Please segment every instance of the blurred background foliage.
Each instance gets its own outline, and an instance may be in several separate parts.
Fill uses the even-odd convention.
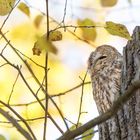
[[[62,40],[54,41],[53,44],[57,50],[57,54],[49,53],[49,67],[50,69],[48,73],[48,90],[50,95],[56,95],[64,92],[78,85],[82,82],[79,76],[83,78],[87,69],[87,60],[89,55],[98,45],[109,44],[114,46],[122,53],[123,46],[126,44],[127,40],[119,37],[110,35],[104,28],[106,21],[112,21],[118,23],[124,24],[131,34],[135,26],[139,25],[140,21],[139,12],[140,1],[138,0],[95,0],[68,0],[66,6],[66,0],[56,1],[58,0],[50,0],[49,3],[50,25],[50,30],[56,29],[61,22],[61,26],[75,26],[76,27],[63,28],[58,29],[62,35]],[[40,82],[42,82],[44,75],[44,70],[28,59],[29,57],[38,64],[44,66],[45,62],[45,50],[39,55],[33,55],[32,49],[39,36],[45,35],[46,31],[45,4],[44,0],[35,1],[33,0],[21,0],[22,4],[20,3],[17,8],[14,9],[3,28],[3,33],[4,31],[11,44],[22,53],[21,55],[29,62],[30,66],[35,73]],[[7,102],[11,93],[12,92],[10,103],[24,118],[31,119],[40,118],[40,119],[30,121],[31,126],[38,137],[39,140],[43,133],[42,129],[43,125],[43,121],[40,117],[44,117],[44,113],[38,103],[33,103],[31,102],[36,101],[20,77],[18,79],[13,91],[12,90],[13,85],[18,73],[13,68],[6,64],[4,67],[0,67],[0,100]],[[65,95],[53,97],[56,102],[67,119],[74,123],[76,123],[78,117],[81,92],[81,87],[65,94]],[[84,89],[84,93],[82,109],[83,113],[79,122],[84,123],[98,115],[94,101],[93,101],[91,85],[87,84]],[[3,53],[9,61],[16,65],[22,65],[22,70],[26,79],[29,83],[34,91],[37,92],[39,87],[20,59],[14,54],[10,47],[6,47]],[[0,134],[9,140],[15,140],[24,139],[10,123],[1,123],[7,121],[1,115]],[[47,134],[48,140],[53,140],[57,138],[61,135],[49,119],[48,123]],[[59,124],[65,131],[65,126],[60,118],[56,109],[50,100],[49,105],[49,111]],[[3,40],[0,35],[0,52],[5,45],[4,38]],[[94,29],[80,28],[75,28],[78,26],[90,26],[98,26]],[[0,26],[2,25],[8,14],[4,16],[0,15]],[[40,90],[37,95],[40,99],[44,99],[44,95]],[[5,62],[0,57],[0,66]],[[96,134],[93,138],[94,140],[98,140],[98,135]],[[87,75],[86,82],[91,81]],[[4,5],[0,1],[0,8]],[[69,126],[73,126],[70,122]]]

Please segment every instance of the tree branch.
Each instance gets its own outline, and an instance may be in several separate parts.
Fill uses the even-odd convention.
[[[10,121],[13,125],[13,127],[14,125],[16,129],[17,127],[17,129],[25,138],[29,140],[33,140],[29,133],[25,130],[24,130],[22,126],[20,126],[18,122],[10,115],[5,111],[4,110],[0,108],[0,114],[2,114],[8,121],[9,119],[9,123]]]
[[[26,66],[31,74],[32,74],[33,77],[39,86],[41,86],[41,85],[40,81],[38,79],[35,75],[34,73],[27,62],[27,61],[22,58],[17,51],[6,37],[2,32],[0,29],[0,33],[4,39],[12,49],[15,53],[22,61]],[[59,126],[51,116],[48,112],[49,117],[54,124],[63,135],[63,132],[61,128]],[[2,54],[0,54],[3,59],[11,66],[18,70],[18,68],[7,60]],[[59,108],[58,107],[51,97],[48,95],[51,100],[56,107],[59,112],[61,116],[63,116]],[[26,81],[23,75],[22,74],[21,72],[20,74],[22,78],[24,78],[23,81],[27,83],[24,83],[28,85],[29,86],[27,86],[31,92],[32,94],[32,89],[28,84]],[[45,89],[42,87],[41,87],[42,91],[46,94],[49,94],[47,93],[46,93]],[[39,99],[37,100],[41,106],[43,107],[45,107],[41,105],[43,105]],[[64,123],[66,124],[65,120],[63,119]],[[36,96],[34,97],[37,99]],[[65,117],[61,117],[63,118]]]
[[[31,128],[21,115],[20,115],[11,107],[2,101],[0,100],[1,105],[2,104],[15,114],[25,125],[31,134],[34,139],[34,140],[38,140],[37,139],[33,132]]]
[[[45,112],[44,125],[43,140],[46,140],[46,136],[47,122],[48,108],[48,98],[49,100],[48,93],[48,69],[47,71],[48,67],[48,52],[46,52],[45,63],[45,70],[44,68],[45,72],[45,92],[46,90],[45,97],[45,109],[46,107]],[[46,0],[46,12],[47,26],[47,30],[46,28],[47,34],[47,38],[46,38],[48,41],[49,37],[49,0]]]
[[[63,134],[65,135],[63,135],[56,140],[63,140],[72,139],[76,137],[77,136],[78,136],[86,131],[91,128],[96,126],[97,125],[102,124],[100,123],[104,122],[109,119],[114,115],[116,114],[119,109],[123,106],[125,102],[127,102],[130,97],[133,96],[135,91],[140,88],[140,80],[133,82],[132,84],[125,93],[121,94],[122,96],[119,97],[114,103],[110,110],[103,114],[93,119],[82,126],[72,131],[67,131]]]

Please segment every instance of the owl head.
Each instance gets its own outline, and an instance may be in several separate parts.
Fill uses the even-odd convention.
[[[113,59],[118,59],[116,58],[121,56],[121,55],[114,47],[107,45],[104,45],[97,47],[95,51],[91,53],[89,58],[88,61],[88,67],[89,73],[97,72],[100,71],[107,66],[108,66],[115,60]]]

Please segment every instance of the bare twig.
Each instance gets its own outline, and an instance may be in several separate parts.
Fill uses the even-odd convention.
[[[65,2],[64,13],[62,21],[63,26],[65,27],[65,20],[67,8],[67,0]],[[66,31],[66,28],[64,28],[64,31]],[[61,23],[60,24],[61,26]]]
[[[2,104],[14,113],[25,125],[31,134],[34,140],[37,140],[32,130],[28,124],[24,119],[25,118],[21,118],[23,117],[17,113],[14,109],[2,101],[0,100],[1,105]]]
[[[8,104],[9,106],[10,102],[14,89],[15,86],[19,77],[19,73],[18,73],[14,83],[13,84],[12,89],[8,100]]]
[[[90,81],[88,82],[83,83],[83,82],[80,84],[70,89],[60,93],[56,94],[53,95],[52,93],[51,97],[56,97],[60,96],[65,95],[70,92],[71,92],[76,89],[79,88],[84,85],[92,83]]]
[[[84,42],[94,47],[95,47],[95,45],[87,40],[83,39],[70,30],[68,29],[67,30],[67,31],[79,40]],[[65,28],[73,28],[74,28],[74,32],[76,28],[77,30],[77,26],[70,25]],[[61,26],[59,26],[55,28],[52,30],[50,31],[54,31],[59,29],[62,28],[62,24]],[[59,24],[54,18],[50,17],[50,19],[54,22],[59,25]],[[74,27],[71,27],[72,26]],[[86,27],[87,27],[87,26],[86,25]],[[63,27],[63,28],[64,28],[65,27]],[[81,26],[81,28],[82,28],[82,27]],[[83,26],[83,28],[84,28],[84,27]]]
[[[5,63],[1,65],[0,64],[0,68],[8,64],[9,63]]]
[[[26,55],[24,54],[19,50],[15,48],[15,50],[25,57],[26,58],[32,62],[36,65],[44,69],[44,66],[41,65],[36,62]]]
[[[76,124],[66,118],[65,119],[65,120],[72,124],[76,126]]]
[[[9,18],[14,9],[18,4],[20,1],[20,0],[17,1],[17,2],[8,14],[8,15],[2,24],[0,29],[1,31],[4,26],[6,22]]]
[[[87,137],[91,135],[93,136],[94,134],[98,132],[98,130],[96,130],[92,132],[82,136],[75,139],[76,140],[77,140]]]
[[[56,30],[64,28],[64,29],[69,28],[74,28],[74,32],[75,32],[77,28],[88,28],[86,29],[94,28],[98,28],[96,27],[100,28],[104,28],[105,26],[94,25],[88,26],[86,26],[82,25],[84,26],[80,25],[79,26],[77,25],[66,25],[62,26],[62,25],[55,28],[56,29],[51,30],[51,32]]]
[[[104,122],[110,118],[117,113],[117,112],[125,103],[126,102],[127,102],[130,97],[134,95],[134,92],[138,90],[140,87],[140,82],[139,80],[132,83],[132,84],[125,93],[121,93],[120,95],[123,95],[119,97],[114,103],[110,110],[103,114],[93,119],[82,126],[78,127],[76,130],[70,131],[66,131],[62,136],[57,139],[59,140],[63,140],[72,139],[90,129]]]
[[[48,52],[46,52],[45,63],[45,70],[44,68],[45,72],[45,92],[46,90],[45,97],[45,109],[46,107],[45,112],[44,126],[43,139],[44,140],[46,140],[46,136],[47,122],[48,108],[48,98],[49,100],[48,93],[48,70],[47,72],[48,66]],[[46,12],[47,26],[47,30],[46,28],[47,32],[47,38],[46,38],[48,41],[49,37],[49,0],[46,0]]]
[[[0,114],[1,114],[8,120],[13,124],[13,127],[14,125],[16,129],[17,127],[17,129],[26,139],[30,140],[34,140],[26,130],[24,129],[23,128],[14,118],[1,108],[0,109]]]
[[[0,33],[5,40],[13,50],[18,57],[22,60],[28,69],[29,71],[32,75],[35,80],[39,85],[40,87],[41,84],[37,78],[34,73],[31,69],[28,63],[26,62],[28,61],[26,61],[19,55],[17,51],[13,46],[2,32],[0,29]],[[51,116],[52,115],[48,114],[50,119],[51,119],[51,120],[61,133],[63,133],[63,132],[59,126],[54,120]],[[6,60],[8,63],[10,65],[16,69],[18,68],[12,64],[7,60]],[[46,93],[44,88],[42,86],[42,90],[45,92],[43,93]],[[39,103],[42,107],[41,103],[42,104],[39,99],[36,101],[39,101]],[[29,87],[27,88],[30,88],[31,92],[32,90],[28,84]],[[6,58],[2,56],[5,61]],[[53,104],[54,102],[52,98],[51,101],[53,101]],[[55,104],[54,104],[55,106],[57,105]],[[58,106],[57,109],[59,109]],[[59,112],[60,114],[60,109]],[[49,97],[50,99],[50,96]]]
[[[65,91],[62,93],[55,94],[50,97],[53,97],[61,96],[65,95],[70,92],[76,89],[81,87],[83,85],[83,83],[80,84],[70,89]],[[39,102],[35,101],[37,100],[27,103],[25,103],[21,104],[23,103],[17,104],[11,104],[9,105],[14,107],[15,105],[16,107],[20,106],[18,107],[23,106],[28,106]],[[41,100],[40,98],[40,101],[44,101],[45,99],[46,98],[42,98]],[[84,84],[87,85],[85,84],[89,84],[92,82],[86,82]],[[0,107],[4,107],[2,106],[0,106]],[[41,88],[40,86],[39,88]],[[7,64],[8,64],[8,63],[7,62]],[[85,111],[85,113],[86,113],[86,112]]]
[[[64,25],[66,24],[64,24],[66,15],[67,5],[67,0],[65,2],[64,13],[62,22]]]
[[[31,122],[40,120],[44,119],[44,115],[43,117],[38,117],[29,119],[25,119],[25,121],[30,122],[31,120]],[[1,124],[11,124],[11,122],[9,121],[0,121]],[[20,122],[22,121],[18,119],[14,119],[18,122]]]
[[[33,91],[32,89],[27,82],[24,76],[20,70],[18,67],[18,69],[19,73],[24,82],[33,95],[36,99],[37,101],[41,106],[44,110],[45,112],[45,107],[44,106],[40,100]],[[48,112],[48,115],[51,120],[61,133],[63,133],[63,132],[56,122],[54,120]]]
[[[63,28],[74,28],[74,32],[70,31],[72,30],[67,29],[67,31],[79,40],[80,40],[94,47],[96,47],[96,45],[87,40],[83,39],[82,38],[78,36],[74,33],[77,28],[96,28],[94,27],[104,28],[104,26],[80,26],[68,25],[66,26],[62,25],[61,26],[62,22],[60,23],[53,18],[54,17],[49,17],[51,20],[57,24],[57,27],[52,30],[50,30],[50,32]],[[39,9],[36,8],[30,5],[30,7],[38,11],[40,11],[41,14],[45,16],[46,14]],[[29,3],[28,4],[29,6]]]
[[[10,31],[8,31],[4,33],[4,35],[8,33]],[[0,40],[3,38],[1,35]]]
[[[10,41],[7,43],[6,44],[2,50],[1,53],[2,55],[3,53]]]
[[[45,80],[45,77],[44,77],[40,86],[36,92],[36,95],[38,95],[38,93],[42,87]]]
[[[36,99],[37,101],[44,110],[45,112],[45,107],[44,106],[40,100],[36,95],[26,80],[19,67],[14,65],[11,63],[1,54],[1,57],[10,65],[16,69],[17,69],[22,79],[28,88]],[[51,116],[48,112],[49,117],[54,124],[63,135],[63,132],[59,126]]]
[[[48,94],[48,97],[52,102],[58,111],[60,115],[64,122],[64,123],[68,129],[68,126],[65,120],[61,111],[55,102],[52,98],[45,90],[41,85],[40,81],[38,79],[31,68],[27,62],[28,61],[25,61],[26,65],[28,68],[28,69],[37,83],[41,88],[44,93],[44,94]],[[41,99],[44,100],[46,99]],[[63,132],[62,130],[61,132]]]
[[[86,78],[88,70],[87,72],[86,70],[86,73],[84,77],[84,79],[81,79],[83,84],[82,85],[81,97],[80,102],[79,113],[77,123],[76,128],[78,128],[80,120],[80,119],[82,112],[82,107],[83,99],[84,89],[84,85]]]

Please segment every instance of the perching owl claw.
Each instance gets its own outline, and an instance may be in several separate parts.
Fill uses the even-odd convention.
[[[107,111],[112,105],[114,101],[115,100],[119,97],[120,93],[120,89],[121,73],[122,57],[120,53],[114,48],[111,46],[107,45],[103,45],[98,47],[97,47],[95,51],[91,53],[89,58],[88,61],[88,68],[91,78],[92,85],[93,91],[93,96],[96,103],[99,114],[101,114]]]

